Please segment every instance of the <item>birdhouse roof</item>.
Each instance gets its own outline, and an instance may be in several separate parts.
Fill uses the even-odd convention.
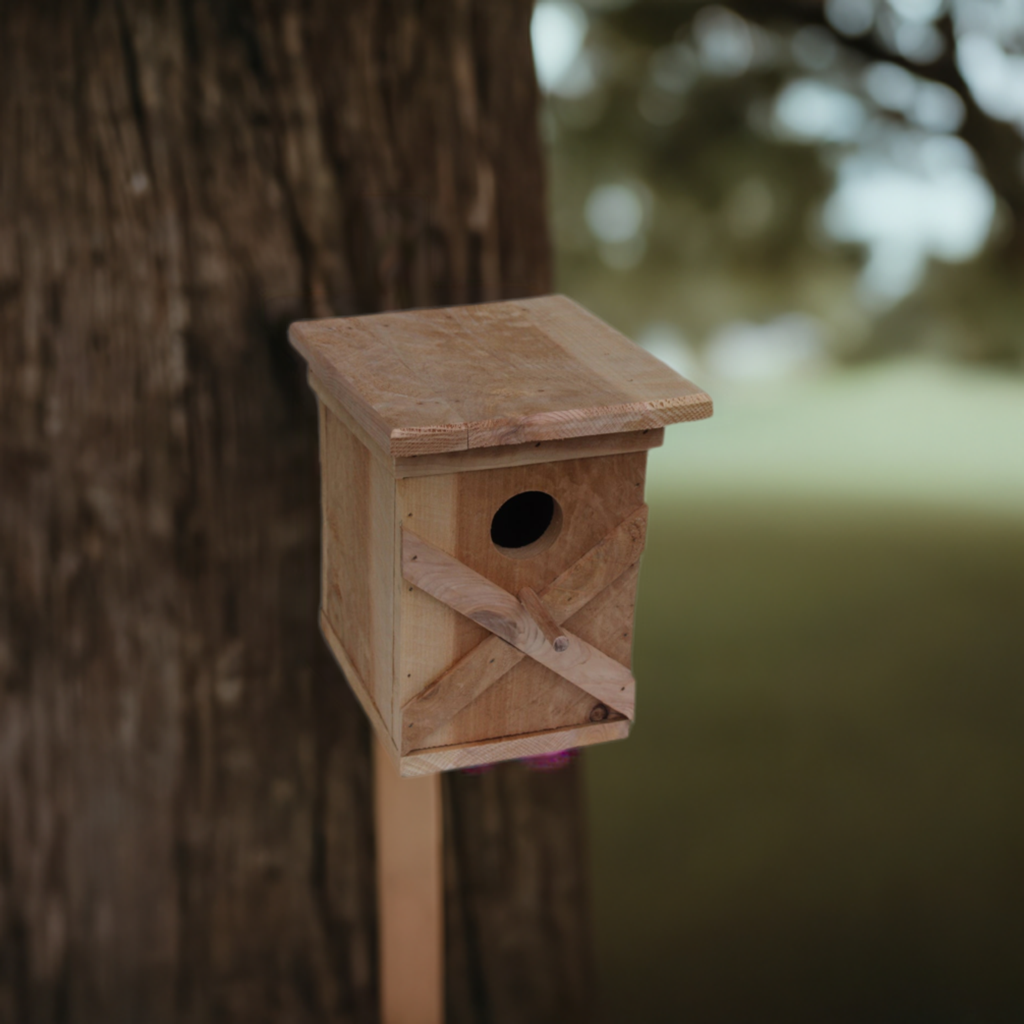
[[[513,301],[297,322],[289,330],[290,341],[307,361],[318,382],[388,454],[400,457],[643,430],[712,415],[709,395],[574,302],[558,295]]]

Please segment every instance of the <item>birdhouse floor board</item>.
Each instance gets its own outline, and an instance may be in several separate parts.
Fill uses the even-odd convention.
[[[311,372],[308,382],[322,404],[397,478],[401,479],[494,469],[507,466],[559,462],[575,459],[647,451],[661,446],[664,441],[664,427],[547,441],[537,441],[519,445],[508,445],[457,452],[396,457],[386,454]]]
[[[379,449],[392,456],[421,455],[648,429],[711,415],[711,400],[704,392],[563,295],[531,299],[295,323],[288,332],[292,343],[304,356],[323,389],[352,416]]]
[[[595,744],[627,738],[632,724],[626,718],[613,721],[596,723],[574,728],[560,729],[469,744],[425,749],[400,758],[400,771],[403,776],[411,777],[443,771],[468,768],[512,759],[537,757]]]

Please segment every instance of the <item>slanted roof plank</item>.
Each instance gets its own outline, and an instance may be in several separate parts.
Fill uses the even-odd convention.
[[[532,299],[294,323],[289,336],[325,389],[342,404],[383,450],[394,456],[421,455],[657,428],[711,415],[711,399],[701,390],[563,295]]]

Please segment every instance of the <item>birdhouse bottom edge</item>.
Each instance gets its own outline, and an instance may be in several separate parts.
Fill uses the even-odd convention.
[[[448,746],[421,748],[404,754],[400,753],[365,685],[327,618],[321,610],[320,625],[322,635],[389,756],[402,777],[413,777],[480,766],[505,761],[557,753],[564,750],[622,739],[628,737],[632,723],[629,719],[595,722],[567,728],[561,728]]]

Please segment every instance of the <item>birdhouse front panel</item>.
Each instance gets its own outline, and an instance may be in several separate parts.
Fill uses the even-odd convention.
[[[403,530],[436,547],[516,599],[526,587],[541,597],[558,621],[561,610],[549,588],[620,526],[629,536],[628,550],[615,566],[617,571],[564,621],[565,628],[628,668],[630,661],[636,581],[646,511],[643,501],[646,452],[503,468],[400,481],[398,502]],[[450,746],[606,722],[624,723],[615,733],[624,735],[630,717],[602,702],[549,667],[509,646],[504,640],[486,643],[494,634],[415,585],[406,582],[401,593],[399,659],[400,722],[403,754],[422,747]],[[442,680],[445,673],[482,644],[499,654],[485,659],[476,658],[452,680]],[[620,707],[632,707],[634,697],[631,682],[619,694]]]
[[[310,364],[310,381],[320,400],[323,527],[321,628],[326,639],[382,740],[404,775],[412,775],[556,751],[625,736],[635,715],[636,687],[630,668],[638,570],[648,522],[643,498],[647,451],[662,442],[664,424],[711,414],[705,394],[565,298],[543,299],[295,324],[290,338]]]

